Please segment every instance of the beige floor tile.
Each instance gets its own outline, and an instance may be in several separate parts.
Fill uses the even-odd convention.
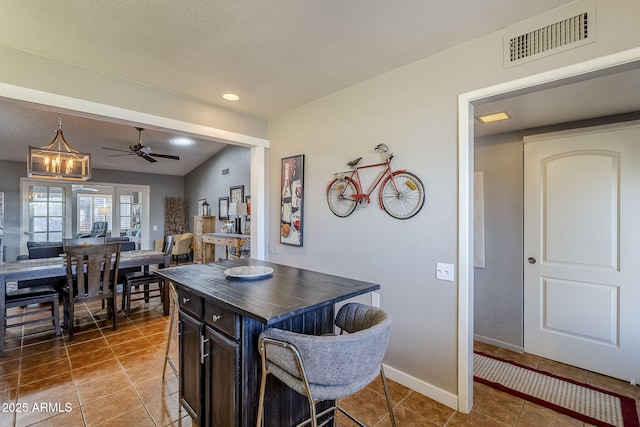
[[[472,410],[469,414],[464,414],[460,412],[455,413],[449,423],[447,423],[447,427],[506,427],[511,425],[509,424],[505,424],[491,417]],[[544,424],[539,424],[538,427],[540,427]]]
[[[102,348],[73,356],[75,357],[70,357],[70,361],[72,369],[75,370],[86,367],[115,358],[115,356],[109,347]]]
[[[366,425],[376,425],[388,412],[384,396],[368,388],[365,388],[358,393],[340,400],[340,405],[347,411],[357,418]]]
[[[143,406],[133,388],[129,388],[93,401],[92,402],[82,406],[82,410],[85,420],[87,426],[96,426],[119,417],[136,409]]]
[[[114,358],[102,362],[74,370],[72,372],[73,379],[75,384],[79,384],[83,382],[98,378],[102,378],[108,376],[124,372],[123,368],[119,362]]]
[[[163,398],[156,400],[145,405],[155,423],[162,426],[169,425],[176,422],[184,416],[184,411],[181,412],[179,402],[178,393],[176,392]]]
[[[157,375],[150,379],[135,384],[136,391],[145,405],[175,393],[178,392],[179,386],[177,377],[172,373],[162,380],[161,375]]]
[[[22,385],[37,381],[71,371],[67,357],[62,357],[64,358],[56,359],[52,362],[35,366],[28,369],[21,369],[20,374],[20,384]]]
[[[412,391],[404,400],[400,402],[401,406],[407,409],[418,416],[424,417],[427,421],[436,425],[443,426],[450,419],[454,412],[454,410],[444,405],[422,395],[416,392]]]
[[[70,427],[83,426],[84,422],[80,408],[75,408],[68,412],[62,413],[46,419],[31,425],[33,427]]]
[[[519,416],[524,404],[524,400],[500,391],[491,387],[478,383],[474,383],[473,390],[474,394],[473,399],[473,410],[485,415],[489,416],[505,424],[514,425]]]
[[[142,407],[139,407],[130,412],[124,414],[120,416],[99,425],[99,427],[120,427],[124,426],[147,427],[156,427],[156,426],[146,408]]]
[[[113,394],[119,391],[129,390],[133,388],[126,375],[123,371],[117,371],[108,376],[92,379],[88,381],[82,382],[76,385],[77,391],[81,405],[85,405],[96,400]]]
[[[44,425],[48,425],[49,420],[56,416],[73,412],[79,412],[79,405],[76,396],[70,396],[62,399],[58,399],[54,397],[47,397],[46,401],[31,402],[25,405],[26,412],[18,412],[16,415],[16,427],[29,426],[40,422]]]

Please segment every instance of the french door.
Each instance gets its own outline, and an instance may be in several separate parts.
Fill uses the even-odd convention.
[[[149,229],[148,225],[149,211],[148,206],[150,190],[149,186],[93,183],[81,184],[22,178],[21,183],[22,204],[20,253],[26,253],[26,241],[51,242],[58,242],[65,238],[70,238],[89,232],[93,223],[97,221],[107,221],[109,234],[113,236],[125,236],[137,243],[137,248],[146,249],[149,245],[148,241]]]

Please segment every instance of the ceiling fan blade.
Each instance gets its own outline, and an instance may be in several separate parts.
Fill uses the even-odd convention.
[[[129,150],[125,150],[112,148],[106,147],[100,147],[103,149],[107,150],[123,152],[127,153],[131,152]]]
[[[148,155],[143,153],[143,154],[139,155],[142,157],[146,160],[153,163],[158,161],[152,157]]]
[[[128,156],[134,154],[132,153],[129,153],[125,154],[119,154],[107,156],[110,157],[115,157]]]
[[[162,154],[153,153],[149,153],[150,156],[165,158],[170,159],[178,160],[180,159],[179,156]]]

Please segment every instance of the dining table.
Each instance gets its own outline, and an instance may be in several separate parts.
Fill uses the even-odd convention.
[[[66,266],[64,254],[58,257],[23,260],[0,263],[0,285],[3,289],[0,293],[0,328],[0,356],[4,356],[5,326],[5,304],[7,284],[13,282],[35,279],[66,277]],[[170,266],[170,256],[161,251],[149,250],[134,250],[132,251],[121,251],[120,256],[119,269],[140,268],[147,268],[151,265],[158,265],[159,269]],[[165,310],[166,314],[168,311],[168,298],[164,298]]]

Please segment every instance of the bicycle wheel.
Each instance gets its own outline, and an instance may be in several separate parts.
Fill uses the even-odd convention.
[[[347,217],[356,209],[356,200],[352,195],[357,194],[357,186],[355,182],[349,178],[337,178],[330,182],[327,188],[327,201],[330,209],[337,217]]]
[[[425,191],[424,186],[420,179],[412,173],[408,172],[399,172],[385,179],[379,192],[379,201],[382,208],[391,216],[397,219],[408,219],[414,216],[420,211],[424,204],[425,200]]]

